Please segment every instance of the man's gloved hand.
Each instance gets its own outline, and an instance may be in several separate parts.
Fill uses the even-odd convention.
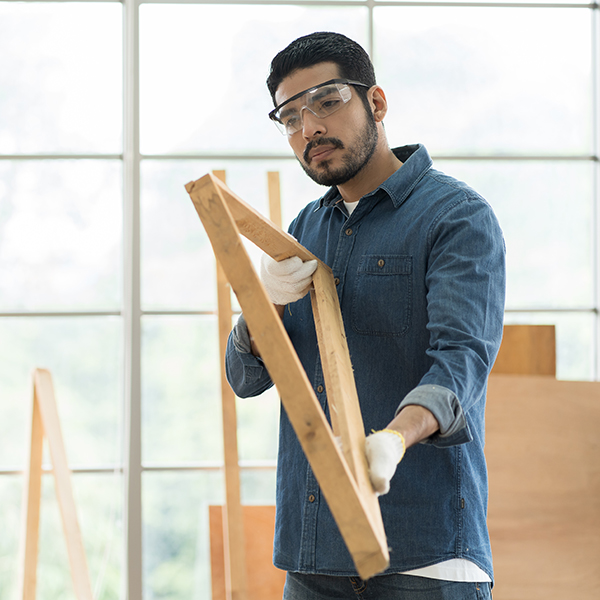
[[[367,436],[365,448],[369,471],[370,480],[376,493],[380,495],[386,494],[390,488],[390,481],[395,472],[397,466],[404,456],[405,450],[405,441],[403,436],[399,432],[388,429],[375,432]]]
[[[261,280],[272,302],[278,305],[284,305],[299,300],[308,292],[312,279],[312,275],[317,267],[317,260],[311,260],[304,262],[297,256],[291,257],[278,262],[265,253],[261,260]]]

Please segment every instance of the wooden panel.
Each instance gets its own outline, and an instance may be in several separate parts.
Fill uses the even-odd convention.
[[[285,330],[256,273],[239,237],[239,231],[277,260],[295,255],[305,259],[314,257],[290,236],[275,226],[227,190],[226,186],[209,174],[197,181],[188,183],[186,187],[206,230],[214,250],[239,301],[256,344],[271,376],[277,387],[286,411],[361,577],[366,579],[385,569],[390,560],[378,505],[374,491],[361,489],[361,482],[369,479],[366,472],[356,479],[339,449],[318,401]],[[335,398],[338,406],[347,401],[347,396],[342,390],[329,388],[328,397]],[[330,269],[319,260],[314,282],[325,276],[332,277]],[[347,348],[343,331],[338,331],[339,348]],[[366,462],[362,461],[353,468],[366,468]]]
[[[600,593],[600,383],[559,381],[549,376],[524,376],[492,375],[489,382],[486,416],[486,455],[489,469],[490,493],[488,522],[492,544],[496,582],[493,600],[563,600],[573,598],[580,600],[598,600]]]
[[[242,506],[243,515],[246,563],[247,567],[247,594],[248,600],[281,600],[286,575],[285,571],[275,568],[272,563],[275,511],[275,506]],[[218,506],[209,506],[211,558],[212,586],[212,600],[225,600],[224,552],[222,531],[223,525],[222,516],[224,507]]]
[[[497,374],[513,374],[556,375],[555,331],[554,325],[506,325],[504,329],[503,339],[492,373]]]

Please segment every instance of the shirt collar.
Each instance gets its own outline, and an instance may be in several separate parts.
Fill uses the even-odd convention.
[[[376,189],[363,197],[372,197],[381,190],[389,196],[396,208],[402,204],[420,180],[432,166],[432,160],[426,148],[421,143],[394,148],[393,151],[397,158],[402,161],[403,165]],[[330,207],[341,201],[341,195],[335,185],[320,199],[316,211],[323,206]]]

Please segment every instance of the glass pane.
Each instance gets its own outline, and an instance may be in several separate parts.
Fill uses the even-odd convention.
[[[241,488],[242,504],[247,505],[275,505],[276,470],[273,468],[261,470],[242,469],[241,474]]]
[[[71,467],[95,467],[119,464],[121,454],[122,361],[121,342],[122,333],[120,319],[115,317],[79,318],[19,318],[0,318],[0,466],[23,468],[26,459],[28,411],[32,401],[32,388],[31,373],[35,367],[48,368],[52,374],[57,405],[68,459]]]
[[[63,153],[120,153],[122,146],[122,5],[115,2],[56,3],[44,2],[0,2],[0,105],[0,153],[9,154],[58,152]]]
[[[257,397],[237,400],[238,437],[238,453],[242,461],[267,461],[274,464],[277,456],[277,450],[279,423],[280,400],[276,388],[273,387]]]
[[[120,595],[123,559],[122,475],[115,474],[76,474],[71,478],[80,528],[87,560],[93,597],[98,600],[118,600]],[[37,593],[39,598],[73,598],[74,594],[65,538],[54,486],[54,478],[49,474],[43,476],[40,521],[39,552],[37,574]]]
[[[595,379],[594,370],[594,331],[596,327],[596,318],[592,312],[571,313],[531,312],[510,312],[505,314],[505,324],[555,325],[556,331],[556,340],[557,378],[565,380],[579,380],[583,381]]]
[[[279,171],[280,177],[283,226],[285,230],[303,206],[322,195],[327,189],[312,182],[304,173],[295,160],[254,160],[248,161],[215,159],[198,161],[144,161],[142,167],[141,232],[142,244],[142,303],[144,310],[188,309],[193,310],[216,310],[216,282],[214,254],[192,202],[184,187],[187,182],[195,180],[216,169],[226,171],[228,186],[239,196],[263,214],[268,215],[267,171]],[[251,244],[246,244],[255,266],[259,265],[261,252]]]
[[[143,319],[142,348],[142,381],[143,460],[145,464],[161,464],[193,462],[223,462],[222,422],[217,322],[216,317],[147,317]],[[238,422],[239,452],[242,460],[275,460],[278,428],[279,404],[277,393],[271,390],[256,398],[238,401]]]
[[[441,161],[435,161],[436,167],[468,183],[486,198],[494,208],[504,232],[507,248],[507,308],[515,309],[532,308],[587,308],[592,306],[594,285],[592,228],[593,224],[593,163],[574,161],[470,161]]]
[[[211,596],[209,527],[208,508],[210,504],[222,504],[224,497],[223,479],[220,472],[194,472],[174,473],[146,472],[143,476],[143,563],[144,567],[143,600],[163,599],[174,600],[205,600]]]
[[[23,488],[23,477],[14,475],[2,475],[0,479],[0,518],[0,529],[3,533],[0,537],[0,593],[3,598],[17,598],[17,593],[19,566],[19,541],[21,530],[21,511]]]
[[[466,7],[379,7],[374,9],[375,35],[375,63],[379,82],[387,93],[389,110],[385,123],[391,144],[422,142],[434,153],[450,155],[473,154],[591,154],[592,147],[591,11],[578,9],[557,9]]]
[[[215,317],[145,317],[143,321],[142,338],[142,409],[143,461],[147,464],[198,461],[222,461],[222,437],[220,386],[217,322]]]
[[[122,167],[120,161],[58,160],[54,161],[0,161],[0,300],[0,311],[11,312],[33,310],[114,310],[120,307],[121,285],[122,185]]]
[[[141,111],[141,147],[143,153],[185,153],[189,152],[236,153],[244,151],[254,153],[290,153],[287,143],[266,116],[272,105],[265,83],[271,58],[295,38],[314,31],[316,22],[319,29],[338,31],[366,44],[369,19],[366,7],[333,7],[246,5],[215,5],[142,5],[140,9]]]

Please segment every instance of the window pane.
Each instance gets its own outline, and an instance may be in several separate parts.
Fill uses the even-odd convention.
[[[196,461],[221,461],[223,453],[217,327],[216,317],[145,317],[143,321],[142,346],[142,408],[143,460],[145,464]]]
[[[123,552],[122,529],[122,476],[118,474],[77,474],[71,478],[80,528],[87,560],[93,597],[98,600],[118,600],[120,596]],[[49,474],[43,476],[40,521],[39,552],[37,574],[37,593],[39,598],[74,598],[73,585],[64,533],[55,491],[54,478]]]
[[[95,467],[119,464],[121,452],[122,360],[120,319],[115,317],[79,318],[19,318],[0,318],[0,466],[22,468],[26,460],[28,410],[32,400],[32,387],[31,374],[34,368],[42,367],[51,370],[63,436],[70,467]]]
[[[238,451],[241,461],[270,461],[275,462],[277,455],[277,450],[279,423],[280,400],[276,388],[273,387],[257,397],[237,400],[238,433]],[[251,503],[259,503],[265,500],[258,500],[252,491],[252,483],[260,474],[256,474],[248,482],[247,490],[250,498],[255,498]],[[261,492],[258,488],[259,497]]]
[[[25,2],[0,2],[0,105],[0,153],[9,154],[58,152],[67,153],[120,153],[122,146],[122,8],[120,3],[96,2],[73,3]]]
[[[120,307],[121,285],[122,185],[122,167],[119,161],[58,160],[54,161],[0,161],[0,289],[0,311],[11,312],[31,310],[114,310]]]
[[[17,593],[19,566],[19,541],[21,530],[21,509],[23,489],[23,477],[12,475],[2,475],[0,479],[0,518],[0,526],[2,533],[0,537],[0,590],[3,598],[17,598]]]
[[[592,218],[593,186],[593,163],[580,161],[470,161],[435,161],[436,167],[468,183],[484,196],[494,208],[504,232],[507,248],[507,308],[517,309],[530,308],[586,308],[592,306],[594,285],[593,268]]]
[[[391,144],[422,142],[426,144],[432,153],[443,154],[590,154],[592,147],[591,11],[578,9],[557,9],[466,7],[382,7],[374,9],[375,31],[375,61],[379,82],[387,93],[390,107],[385,121]]]
[[[143,440],[143,460],[145,464],[162,464],[188,462],[223,462],[222,422],[217,322],[216,317],[147,317],[143,319],[142,390]],[[278,428],[279,402],[276,392],[271,390],[259,397],[238,401],[238,429],[240,457],[245,460],[275,460]]]
[[[241,470],[241,488],[242,504],[247,505],[275,505],[276,470],[273,468],[264,470],[244,469]]]
[[[212,504],[223,504],[224,488],[222,473],[218,472],[164,473],[147,472],[143,476],[143,531],[144,599],[149,600],[161,598],[172,600],[204,600],[211,597],[209,529],[208,507]]]
[[[216,310],[216,282],[214,254],[192,202],[184,188],[185,184],[217,169],[226,171],[228,185],[234,192],[264,215],[268,215],[267,171],[279,171],[280,177],[283,225],[285,229],[303,206],[322,195],[327,189],[313,183],[304,173],[295,160],[254,160],[248,161],[215,159],[210,161],[161,161],[147,160],[143,162],[141,211],[142,231],[142,302],[144,310],[189,309],[198,310]],[[249,243],[247,247],[255,266],[259,264],[261,252]]]
[[[532,312],[528,313],[510,312],[505,315],[505,324],[556,325],[556,344],[557,378],[565,380],[591,380],[595,378],[593,360],[594,354],[594,345],[595,316],[592,312],[586,313],[553,313],[549,312],[537,313]]]
[[[143,153],[209,152],[230,154],[245,151],[253,153],[290,152],[286,142],[266,116],[272,105],[265,83],[272,57],[295,38],[314,31],[316,22],[320,30],[334,30],[348,35],[359,42],[367,43],[368,15],[365,7],[342,8],[298,6],[215,5],[142,5],[140,9],[141,103],[141,145]]]

